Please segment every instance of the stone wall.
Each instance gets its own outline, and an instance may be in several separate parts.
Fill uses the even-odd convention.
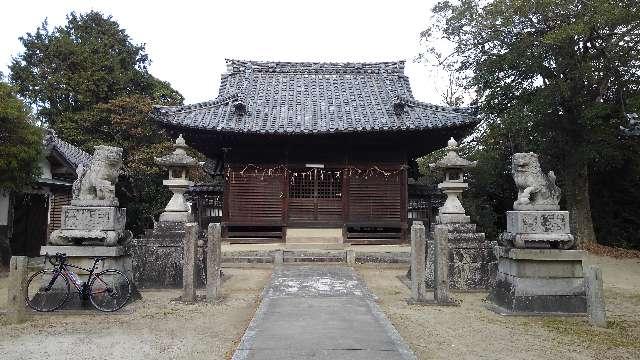
[[[133,239],[129,246],[133,261],[134,283],[140,288],[182,288],[182,265],[183,251],[184,223],[157,223],[155,229],[148,231],[144,238]],[[199,287],[204,287],[206,276],[206,252],[204,243],[198,245],[197,258],[197,283]]]

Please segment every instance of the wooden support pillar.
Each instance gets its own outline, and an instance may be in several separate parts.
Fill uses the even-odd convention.
[[[221,245],[222,240],[221,231],[221,225],[218,223],[212,223],[208,225],[207,234],[207,281],[206,285],[207,289],[207,302],[215,302],[219,295],[221,288],[221,256],[222,258]]]

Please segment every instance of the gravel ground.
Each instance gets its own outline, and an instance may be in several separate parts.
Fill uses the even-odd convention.
[[[407,269],[380,269],[364,267],[357,268],[368,286],[379,298],[379,305],[420,359],[640,359],[640,259],[618,259],[590,256],[585,263],[600,265],[605,283],[605,293],[609,324],[607,329],[592,328],[584,318],[530,317],[502,317],[484,308],[485,293],[455,293],[454,297],[463,303],[458,307],[443,307],[407,305],[405,301],[410,295],[410,290],[396,278],[405,274]]]
[[[463,303],[459,307],[410,306],[405,303],[410,291],[397,277],[406,274],[406,268],[377,268],[363,265],[357,269],[369,287],[379,298],[379,305],[420,359],[640,359],[640,259],[618,259],[590,256],[585,263],[599,265],[603,271],[609,326],[605,329],[590,327],[585,318],[519,317],[501,317],[483,307],[484,293],[458,293],[454,296]],[[225,269],[232,276],[223,286],[223,299],[220,304],[210,305],[203,303],[189,305],[171,301],[180,295],[178,290],[144,291],[142,300],[128,306],[125,313],[114,315],[87,315],[51,314],[35,316],[32,321],[21,325],[5,325],[0,314],[0,359],[228,359],[233,351],[255,311],[263,288],[272,272],[267,269]],[[0,273],[0,311],[6,307],[6,278]]]
[[[142,292],[143,299],[127,306],[122,313],[110,315],[99,314],[95,315],[55,314],[35,315],[31,321],[20,325],[5,325],[0,316],[0,359],[155,359],[229,359],[256,309],[262,291],[272,270],[262,269],[225,269],[225,273],[232,276],[223,284],[223,298],[219,304],[199,303],[192,305],[172,301],[180,295],[180,290],[146,290]],[[6,306],[6,278],[0,278],[0,308]]]

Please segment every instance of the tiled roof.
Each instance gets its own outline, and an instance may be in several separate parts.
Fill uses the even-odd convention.
[[[55,150],[68,162],[75,168],[79,165],[90,161],[92,156],[79,148],[59,138],[53,130],[47,130],[43,141],[46,149]]]
[[[477,121],[469,109],[438,106],[419,102],[413,98],[408,78],[404,74],[404,62],[356,63],[300,63],[227,60],[228,72],[222,76],[218,99],[192,105],[169,107],[156,107],[154,113],[157,120],[168,125],[225,132],[260,133],[289,133],[293,134],[406,130],[419,130],[463,126]]]

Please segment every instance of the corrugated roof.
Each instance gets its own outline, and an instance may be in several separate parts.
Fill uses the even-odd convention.
[[[413,98],[408,78],[404,73],[404,62],[354,63],[304,63],[227,60],[228,72],[222,76],[218,99],[192,105],[168,107],[156,107],[154,113],[158,121],[172,126],[227,132],[256,133],[288,133],[292,134],[410,130],[419,130],[461,126],[478,122],[468,108],[452,108],[422,103]]]

